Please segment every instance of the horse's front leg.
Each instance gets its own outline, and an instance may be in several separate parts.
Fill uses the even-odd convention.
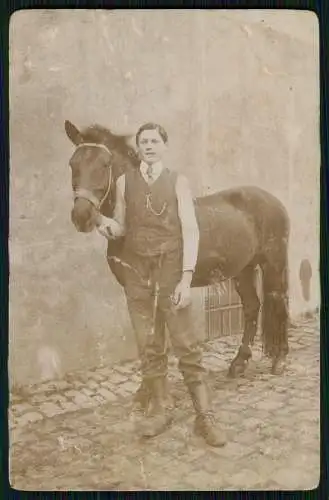
[[[237,354],[231,363],[228,373],[228,377],[236,377],[243,374],[248,364],[249,359],[252,357],[252,352],[250,347],[253,343],[257,330],[257,326],[260,303],[257,293],[255,283],[255,270],[254,266],[247,266],[235,280],[236,289],[241,299],[244,316],[244,329],[242,341]]]

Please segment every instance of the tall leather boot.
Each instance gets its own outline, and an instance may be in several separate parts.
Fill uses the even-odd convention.
[[[172,421],[171,406],[167,397],[166,379],[158,377],[149,381],[152,394],[152,407],[148,414],[144,416],[139,425],[139,432],[143,437],[152,438],[164,432],[168,428]]]
[[[226,443],[226,439],[224,433],[216,423],[210,407],[209,398],[207,389],[204,383],[190,384],[188,387],[196,413],[196,417],[194,427],[194,431],[198,436],[202,436],[208,445],[215,447],[223,447]]]
[[[133,411],[143,413],[147,413],[151,400],[151,391],[144,379],[141,383],[134,395],[133,400]]]

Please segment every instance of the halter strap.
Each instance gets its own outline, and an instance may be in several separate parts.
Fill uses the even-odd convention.
[[[105,150],[111,157],[112,155],[112,154],[110,150],[104,144],[98,143],[86,142],[82,142],[84,143],[79,144],[76,146],[76,150],[82,147],[86,146],[97,147]]]
[[[76,188],[78,189],[74,190],[74,199],[81,198],[85,199],[89,201],[98,209],[100,202],[96,196],[90,191],[84,188]]]
[[[108,196],[111,188],[112,180],[112,169],[110,165],[108,165],[109,172],[109,176],[108,185],[106,191],[104,195],[100,200],[89,190],[81,187],[74,190],[74,199],[83,198],[87,200],[93,204],[98,211],[100,210],[102,205]],[[84,146],[91,146],[101,148],[108,152],[109,155],[112,156],[112,154],[108,148],[104,144],[87,142],[80,144],[76,146],[76,150]]]

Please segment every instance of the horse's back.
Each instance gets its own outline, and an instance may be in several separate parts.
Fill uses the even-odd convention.
[[[275,207],[285,211],[285,208],[281,201],[275,196],[267,191],[257,186],[245,185],[247,186],[241,186],[218,191],[209,195],[197,197],[195,200],[196,204],[200,206],[215,203],[225,202],[237,208],[243,209],[249,208],[256,209],[260,205],[266,205]]]
[[[275,228],[281,227],[283,232],[289,231],[289,218],[285,206],[277,197],[263,189],[256,186],[243,186],[220,191],[207,196],[196,198],[195,202],[197,210],[202,207],[206,207],[220,210],[220,206],[229,212],[237,210],[246,215],[254,222],[256,228],[259,230],[269,229],[271,231]]]

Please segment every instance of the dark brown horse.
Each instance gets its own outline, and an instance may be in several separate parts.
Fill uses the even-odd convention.
[[[255,285],[255,267],[260,266],[262,273],[263,294],[262,315],[262,333],[264,353],[272,359],[272,373],[281,373],[288,350],[288,260],[287,256],[289,233],[289,219],[285,208],[277,198],[260,188],[248,186],[231,189],[195,199],[196,214],[200,230],[200,240],[197,264],[191,287],[201,287],[234,277],[237,291],[240,295],[244,313],[244,331],[241,345],[236,356],[230,365],[229,374],[235,376],[244,370],[252,354],[250,348],[256,334],[260,304]],[[73,223],[79,231],[88,232],[95,228],[100,213],[108,217],[112,216],[115,203],[115,187],[117,178],[130,169],[138,167],[139,161],[135,151],[128,143],[129,137],[115,135],[105,128],[95,125],[80,131],[70,122],[65,121],[66,134],[76,147],[75,151],[69,162],[72,170],[72,184],[74,195],[74,206],[71,214]],[[108,241],[107,257],[110,268],[120,284],[124,287],[124,262],[121,260],[124,238]],[[156,327],[164,331],[165,325],[158,315]]]

